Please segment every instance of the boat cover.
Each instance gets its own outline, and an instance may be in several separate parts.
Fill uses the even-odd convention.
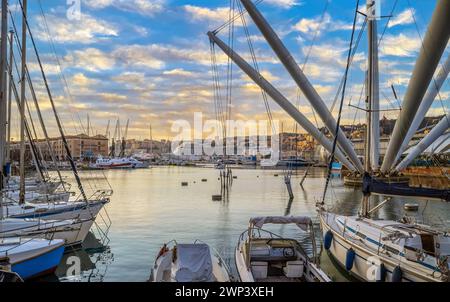
[[[215,281],[212,270],[212,261],[209,246],[205,244],[177,244],[177,260],[172,273],[174,279],[178,282],[213,282]]]
[[[310,217],[302,216],[269,216],[265,217],[255,217],[250,219],[250,225],[252,225],[258,228],[263,228],[261,227],[265,224],[295,224],[301,229],[304,231],[307,231],[309,226],[312,222]]]

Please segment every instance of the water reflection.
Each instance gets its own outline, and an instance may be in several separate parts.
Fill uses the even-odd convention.
[[[109,246],[104,245],[97,239],[93,233],[89,233],[85,241],[81,247],[77,249],[69,250],[64,254],[62,261],[54,274],[59,278],[60,281],[69,282],[103,282],[109,266],[114,260],[114,255],[111,251]]]
[[[147,280],[156,255],[163,243],[175,239],[179,242],[192,242],[199,239],[207,243],[219,252],[235,274],[234,251],[239,235],[246,230],[250,218],[256,216],[285,215],[304,215],[314,217],[316,240],[321,241],[316,210],[316,203],[322,200],[326,174],[326,169],[311,169],[302,186],[303,171],[292,174],[292,187],[295,198],[290,200],[283,177],[274,177],[275,172],[282,176],[282,171],[248,169],[234,169],[232,182],[221,201],[213,201],[212,196],[223,192],[218,170],[207,168],[173,167],[155,167],[150,169],[127,171],[107,171],[107,177],[115,192],[108,207],[108,211],[113,223],[108,234],[110,242],[102,246],[96,239],[90,238],[81,249],[67,254],[56,273],[57,278],[62,281],[84,282],[103,281],[135,281],[142,282]],[[414,216],[417,220],[442,226],[448,224],[450,217],[449,205],[445,203],[421,201],[419,211],[411,213],[405,211],[403,207],[407,199],[401,198],[394,198],[375,214],[377,218],[400,219],[405,215]],[[355,215],[359,211],[362,194],[360,189],[344,187],[341,176],[333,176],[326,198],[326,206],[338,214]],[[286,237],[291,237],[307,243],[309,239],[296,228],[289,226],[269,226],[269,230]],[[332,264],[326,254],[322,252],[321,263],[325,270],[336,280],[345,281],[345,277]],[[79,274],[67,275],[72,267],[71,256],[79,257],[81,264]],[[372,207],[384,200],[383,196],[372,196]],[[188,182],[188,186],[182,187],[180,182]]]

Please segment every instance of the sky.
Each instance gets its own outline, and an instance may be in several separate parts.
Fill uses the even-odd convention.
[[[149,139],[151,124],[154,139],[169,139],[176,135],[170,127],[177,120],[193,121],[195,112],[202,112],[205,118],[214,119],[216,110],[214,98],[210,45],[206,32],[216,29],[230,19],[230,0],[197,1],[191,0],[80,0],[79,4],[74,0],[29,0],[28,18],[49,82],[58,111],[67,134],[86,132],[88,114],[91,122],[91,134],[105,134],[109,120],[111,136],[114,132],[116,120],[120,118],[122,128],[130,120],[128,138]],[[329,108],[337,109],[333,102],[345,69],[356,2],[348,0],[264,0],[257,6],[283,41]],[[383,18],[378,22],[379,37],[385,31],[380,43],[380,100],[384,115],[389,118],[396,117],[425,32],[436,4],[435,0],[398,0],[391,19]],[[298,89],[247,15],[245,19],[261,73],[315,124],[321,126],[304,96],[298,93]],[[236,120],[267,120],[268,116],[259,88],[234,65],[229,118]],[[367,38],[364,32],[358,47],[350,71],[346,97],[343,110],[343,124],[364,123],[364,113],[348,105],[363,106],[361,95],[366,67]],[[28,39],[28,66],[50,135],[56,135],[56,127],[30,39]],[[251,63],[252,59],[241,18],[236,18],[232,32],[234,49]],[[217,48],[216,55],[222,91],[221,102],[226,103],[227,58]],[[294,123],[275,102],[268,99],[273,118],[282,121],[285,131],[294,131]],[[447,81],[429,113],[440,116],[448,106],[449,86]],[[21,14],[16,0],[10,0],[12,14],[20,32]],[[390,16],[395,1],[382,0],[381,15]],[[228,26],[217,34],[225,43],[231,41]],[[17,137],[19,126],[16,118],[12,124],[13,136]],[[357,24],[357,33],[361,28],[363,17],[359,16]],[[399,97],[396,101],[391,88],[392,83]],[[365,1],[361,1],[360,10],[364,11]],[[448,55],[448,46],[442,60]],[[38,136],[42,133],[36,124]],[[16,49],[15,56],[20,58]]]

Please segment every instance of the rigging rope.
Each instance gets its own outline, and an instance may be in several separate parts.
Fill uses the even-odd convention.
[[[88,203],[88,199],[82,184],[74,161],[67,141],[64,132],[61,122],[59,118],[53,98],[41,60],[37,48],[34,38],[29,25],[28,20],[23,9],[21,1],[19,0],[20,6],[21,4],[22,14],[32,43],[38,63],[45,86],[54,115],[63,143],[66,152],[66,156],[70,164],[79,189],[82,196],[85,202]]]
[[[251,57],[255,70],[259,73],[260,73],[259,64],[258,64],[255,51],[251,38],[248,28],[247,23],[244,16],[244,10],[242,6],[238,0],[238,8],[240,12],[241,19],[246,37],[246,38],[250,52]],[[261,88],[260,90],[264,103],[267,115],[268,115],[269,123],[272,133],[273,136],[276,132],[273,123],[273,117],[268,100],[267,93]]]
[[[350,67],[352,60],[352,52],[353,42],[358,14],[359,0],[357,0],[356,5],[354,17],[350,42],[347,61],[347,64],[344,76],[344,80],[338,117],[337,121],[337,125],[335,130],[333,146],[329,164],[327,177],[322,200],[322,204],[324,204],[327,191],[330,180],[331,179],[332,165],[334,161],[335,153],[337,144],[337,140],[340,127],[341,118],[342,112],[345,96],[348,75]]]
[[[55,59],[58,67],[58,74],[61,81],[65,89],[63,90],[66,92],[69,99],[72,104],[73,102],[73,96],[70,90],[68,83],[64,74],[62,70],[63,70],[62,65],[57,54],[56,48],[51,34],[49,28],[46,16],[42,6],[41,0],[38,0],[41,15],[43,19],[44,28],[49,39],[50,45]],[[76,115],[81,128],[82,133],[86,133],[82,121],[77,111]],[[71,118],[76,131],[79,132],[76,126],[77,123],[73,120],[73,116],[71,114]],[[22,5],[20,0],[19,1],[20,5]]]

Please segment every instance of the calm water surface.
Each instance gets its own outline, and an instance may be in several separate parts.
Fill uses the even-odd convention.
[[[291,178],[295,197],[291,203],[280,171],[234,169],[232,174],[238,178],[233,180],[228,200],[220,202],[212,201],[212,195],[220,194],[219,170],[206,168],[170,167],[155,167],[151,169],[139,170],[118,170],[105,172],[108,180],[114,192],[107,210],[112,222],[108,235],[109,240],[104,245],[92,244],[95,240],[89,240],[82,250],[67,253],[58,269],[55,277],[62,281],[147,281],[155,258],[163,243],[175,239],[179,242],[189,243],[197,239],[204,241],[218,251],[235,274],[234,249],[240,234],[245,231],[250,217],[270,215],[311,215],[317,223],[315,205],[322,197],[326,174],[324,169],[314,169],[305,181],[302,189],[299,183],[303,174],[302,170]],[[348,214],[357,214],[361,195],[360,190],[344,187],[340,178],[336,176],[327,195],[327,206],[337,213]],[[443,227],[450,223],[449,205],[443,203],[421,201],[419,213],[409,213],[421,221]],[[398,219],[405,215],[402,204],[412,200],[396,199],[382,208],[377,215],[381,218]],[[346,277],[334,267],[327,255],[322,253],[322,267],[331,275],[334,280],[345,281]],[[296,228],[288,226],[271,226],[267,228],[279,234],[306,240]],[[97,183],[91,172],[81,172],[82,178],[91,185],[91,189],[96,188]],[[81,261],[81,271],[73,270],[75,261]],[[183,181],[190,182],[187,187],[180,186]],[[374,197],[374,202],[379,202],[382,197]],[[319,229],[317,225],[317,236],[320,240]]]

